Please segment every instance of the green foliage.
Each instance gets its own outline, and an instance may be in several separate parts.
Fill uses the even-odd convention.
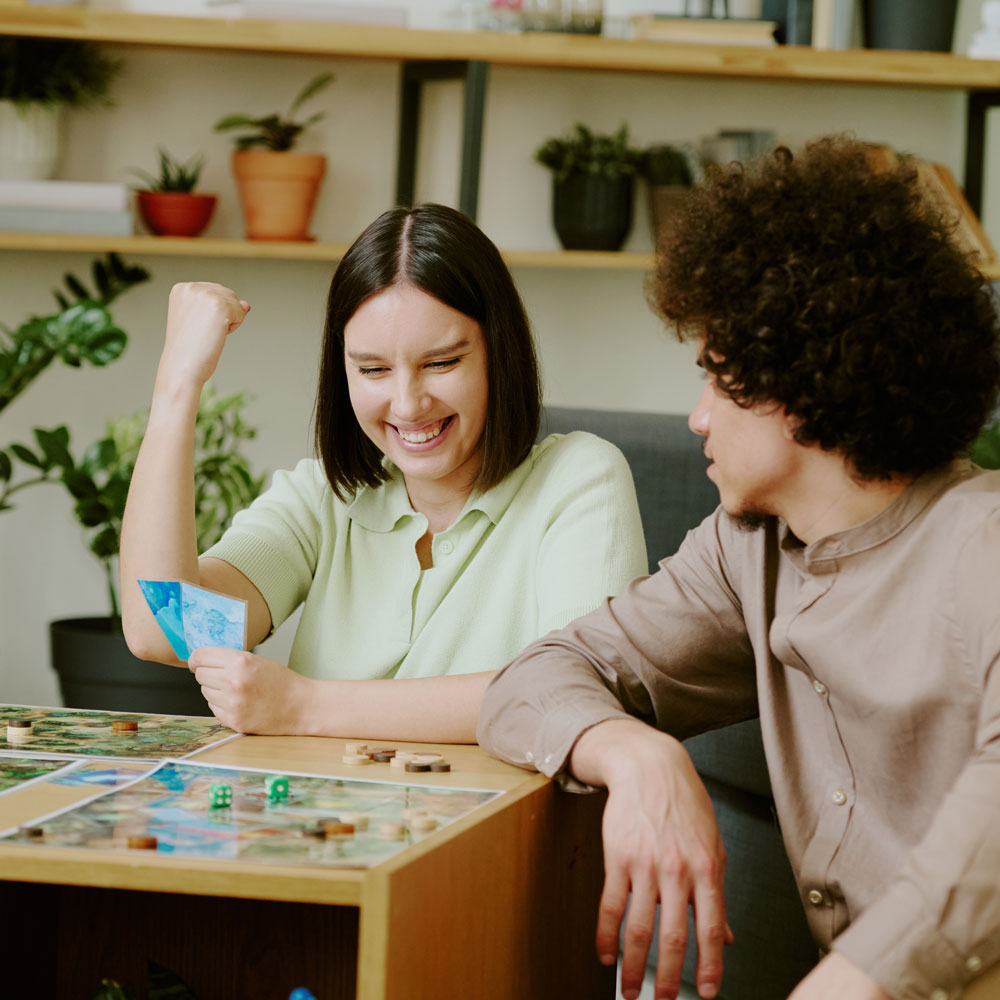
[[[572,134],[564,138],[552,138],[536,149],[534,157],[537,162],[553,170],[558,180],[564,180],[574,172],[601,176],[611,179],[637,174],[642,158],[642,151],[629,145],[627,124],[622,124],[616,132],[610,135],[591,132],[586,126],[577,123]]]
[[[987,425],[981,432],[970,449],[970,457],[974,463],[985,469],[1000,469],[1000,421],[991,425]]]
[[[642,152],[638,172],[652,186],[691,186],[694,180],[687,154],[679,148],[666,144],[657,144],[648,147]]]
[[[124,63],[109,56],[96,44],[86,41],[8,36],[0,37],[0,98],[23,104],[31,102],[79,107],[110,104],[108,93],[111,83],[121,72]]]
[[[101,367],[120,357],[127,343],[127,335],[114,324],[106,307],[124,291],[148,279],[149,273],[141,267],[126,265],[117,254],[108,254],[106,258],[93,261],[92,272],[95,289],[91,290],[71,272],[64,276],[65,290],[58,289],[53,293],[62,311],[52,315],[30,318],[13,331],[0,323],[0,412],[22,392],[57,358],[72,367],[80,367],[83,361]]]
[[[294,121],[292,116],[306,101],[331,83],[335,77],[332,73],[326,72],[315,77],[300,91],[283,116],[275,114],[254,118],[244,114],[235,114],[223,117],[214,124],[214,131],[219,132],[237,128],[252,129],[249,133],[237,136],[234,140],[237,150],[246,150],[258,146],[274,151],[287,151],[292,149],[305,129],[324,117],[325,112],[318,112],[301,122]]]
[[[64,424],[49,430],[34,428],[35,448],[18,443],[9,446],[11,455],[36,473],[33,482],[61,482],[72,496],[76,519],[90,535],[89,550],[104,566],[113,618],[120,616],[113,562],[119,551],[121,527],[129,486],[149,413],[145,410],[107,422],[105,435],[89,447],[78,462],[70,452],[70,432]],[[241,393],[219,398],[210,386],[206,386],[200,401],[195,430],[195,512],[199,552],[219,539],[235,512],[250,503],[263,489],[264,477],[254,477],[240,449],[243,442],[253,438],[257,432],[245,424],[241,413],[248,399]],[[8,506],[7,497],[22,486],[12,487],[9,482],[13,461],[6,455],[0,466],[0,511]]]
[[[140,178],[145,184],[143,190],[151,192],[191,193],[197,185],[204,163],[204,156],[196,155],[183,163],[173,159],[167,151],[161,147],[158,151],[159,161],[159,176],[155,177],[142,169],[132,168],[129,172]]]

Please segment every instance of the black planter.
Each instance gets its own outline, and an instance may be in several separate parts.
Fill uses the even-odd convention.
[[[121,633],[113,629],[111,619],[98,617],[54,621],[50,623],[50,636],[52,664],[58,676],[63,703],[69,707],[101,710],[184,715],[209,716],[211,712],[193,675],[186,669],[140,660],[131,654]]]
[[[633,180],[631,176],[614,179],[587,174],[572,174],[564,180],[553,179],[553,225],[564,248],[570,250],[616,251],[620,249],[631,229],[633,206]]]
[[[957,5],[957,0],[865,0],[864,9],[867,46],[873,49],[898,49],[928,51],[951,51]]]

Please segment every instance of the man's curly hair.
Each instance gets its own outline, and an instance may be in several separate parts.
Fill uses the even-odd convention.
[[[841,453],[863,480],[917,474],[947,462],[966,449],[995,407],[1000,377],[998,323],[991,288],[953,239],[954,222],[940,215],[920,193],[916,168],[907,156],[893,169],[874,169],[864,145],[846,136],[816,140],[795,156],[784,147],[746,168],[736,164],[711,175],[690,197],[666,232],[649,293],[661,317],[675,324],[680,340],[705,337],[702,362],[722,390],[743,407],[774,401],[799,420],[796,441]]]

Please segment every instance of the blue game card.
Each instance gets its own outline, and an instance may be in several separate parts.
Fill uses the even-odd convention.
[[[210,646],[243,650],[245,646],[247,602],[181,581],[161,581],[139,580],[138,584],[158,624],[178,657],[187,660],[191,651],[202,646]]]

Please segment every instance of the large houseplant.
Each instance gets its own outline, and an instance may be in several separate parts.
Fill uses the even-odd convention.
[[[183,162],[175,159],[161,147],[158,151],[159,173],[155,176],[136,167],[131,170],[144,184],[136,193],[139,212],[148,228],[156,235],[186,237],[197,237],[209,223],[217,201],[216,194],[195,193],[204,163],[204,157],[198,154]]]
[[[596,133],[578,123],[569,137],[551,138],[535,150],[535,160],[553,172],[552,206],[554,226],[564,249],[616,251],[620,249],[632,225],[634,179],[638,171],[642,155],[640,150],[631,146],[625,123],[613,134]]]
[[[85,107],[109,103],[108,94],[111,83],[121,70],[122,64],[93,43],[86,41],[5,36],[0,38],[0,180],[47,179],[55,172],[60,150],[60,127],[63,108]]]
[[[89,537],[89,550],[103,565],[111,615],[55,621],[50,624],[53,665],[58,675],[64,702],[79,707],[205,715],[206,707],[192,676],[173,667],[137,661],[128,650],[121,632],[116,566],[122,520],[128,489],[147,419],[146,410],[108,421],[104,435],[77,458],[72,454],[69,431],[64,425],[48,430],[35,428],[36,449],[20,445],[19,457],[33,465],[44,480],[61,483],[70,493],[76,518]],[[247,398],[241,393],[220,397],[207,385],[200,402],[196,424],[194,484],[198,551],[202,551],[219,539],[235,512],[250,503],[262,491],[264,476],[255,477],[241,449],[244,442],[254,437],[256,431],[245,423],[242,413]]]
[[[321,154],[297,152],[294,148],[305,130],[323,117],[325,112],[317,112],[299,122],[293,117],[305,102],[331,83],[332,73],[323,73],[310,80],[294,99],[284,115],[274,113],[257,118],[244,114],[227,115],[215,123],[215,131],[241,130],[234,140],[232,168],[238,186],[247,235],[250,239],[310,240],[308,229],[319,188],[326,170],[326,157]]]

